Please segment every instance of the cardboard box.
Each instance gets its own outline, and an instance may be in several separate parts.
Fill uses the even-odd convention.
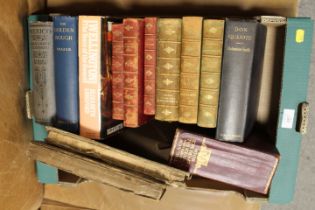
[[[31,122],[25,118],[26,109],[24,105],[24,96],[28,88],[27,60],[26,17],[33,12],[46,9],[51,12],[66,13],[70,11],[80,14],[137,15],[191,15],[222,16],[241,15],[246,16],[271,14],[285,16],[295,16],[297,11],[297,0],[276,1],[272,0],[257,1],[237,0],[189,1],[123,0],[110,1],[90,0],[82,0],[78,2],[74,0],[12,0],[2,5],[0,9],[0,41],[2,62],[0,76],[0,114],[1,118],[0,127],[0,146],[2,155],[0,171],[0,184],[1,194],[0,201],[2,209],[35,209],[39,207],[43,197],[43,186],[37,182],[33,162],[27,155],[28,145],[32,138],[32,129]],[[236,191],[216,190],[212,187],[203,185],[202,188],[166,188],[166,193],[161,201],[153,201],[111,188],[108,193],[101,194],[108,197],[108,202],[116,210],[115,205],[121,205],[121,209],[129,203],[121,203],[119,197],[127,198],[136,205],[143,202],[144,208],[167,208],[180,202],[176,199],[180,192],[186,194],[182,199],[188,202],[188,198],[193,199],[187,205],[192,205],[194,200],[197,199],[209,208],[212,205],[221,205],[228,200],[241,209],[257,209],[256,203],[251,207],[250,199],[246,200],[243,194]],[[290,179],[286,180],[276,179],[272,184],[270,199],[275,203],[292,201],[294,190],[299,144],[294,149],[294,164],[290,165],[289,159],[285,159],[284,164],[289,162]],[[279,108],[279,101],[272,106],[259,106],[261,125],[266,128],[271,126],[271,130],[275,131],[278,126],[275,120],[268,117],[274,108],[281,114],[286,107]],[[46,186],[46,198],[62,202],[61,198],[53,197],[61,190],[65,190],[70,197],[76,193],[81,194],[81,187],[91,183],[84,183],[71,188],[64,186]],[[263,72],[274,72],[282,75],[282,69],[273,67],[281,65],[279,60],[275,59],[275,55],[284,55],[275,52],[276,42],[269,42],[268,63],[264,68]],[[43,183],[49,182],[56,183],[60,181],[56,169],[37,162],[37,173],[43,168],[49,171],[41,175],[39,180]],[[276,143],[280,152],[287,146],[282,138],[289,138],[300,142],[301,134],[294,130],[281,129],[284,136],[277,136],[276,142],[281,138],[281,145]],[[298,112],[298,104],[306,100],[305,95],[307,91],[305,86],[300,86],[297,91],[302,94],[293,101],[289,101],[291,108]],[[283,97],[290,98],[294,92],[286,92],[287,85],[283,85],[281,95],[279,90],[279,98]],[[265,85],[263,97],[270,97],[274,89],[269,85]],[[88,188],[93,190],[85,194],[98,192],[95,188],[101,188],[102,192],[108,190],[104,185]],[[280,160],[280,174],[287,170]],[[301,70],[304,76],[308,71],[308,66],[304,65]],[[77,197],[78,203],[83,202],[88,197]],[[283,157],[290,157],[290,151],[283,151]],[[267,76],[262,84],[267,84],[271,79]],[[281,83],[281,77],[276,77],[276,83]],[[307,78],[302,77],[301,81],[307,83]],[[86,208],[95,208],[88,206],[81,205]],[[292,71],[286,74],[295,75]],[[294,86],[294,79],[290,84]],[[281,121],[283,116],[279,115]],[[296,116],[293,122],[296,123]],[[77,207],[76,203],[71,204]]]

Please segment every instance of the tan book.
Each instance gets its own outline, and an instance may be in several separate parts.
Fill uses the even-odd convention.
[[[204,20],[203,27],[203,36],[202,53],[201,66],[200,89],[199,101],[198,116],[198,121],[197,123],[199,127],[215,128],[217,123],[217,116],[218,104],[220,85],[221,67],[222,59],[222,53],[224,30],[224,20],[206,19],[208,20]]]
[[[183,17],[182,34],[181,64],[180,83],[179,115],[179,122],[186,123],[195,124],[197,123],[198,111],[199,86],[200,74],[201,47],[202,35],[202,27],[203,17]]]
[[[180,64],[181,46],[181,38],[182,19],[178,18],[161,18],[158,22],[158,42],[157,63],[156,96],[156,112],[155,119],[165,121],[178,121],[179,95]]]

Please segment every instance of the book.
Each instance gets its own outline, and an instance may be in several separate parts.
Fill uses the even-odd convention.
[[[217,114],[219,98],[222,56],[223,41],[224,31],[224,20],[214,19],[206,19],[203,23],[203,32],[201,68],[200,87],[199,101],[198,114],[198,126],[208,128],[215,128],[217,124]]]
[[[179,122],[184,123],[195,124],[197,123],[198,111],[199,87],[200,73],[201,49],[203,21],[203,17],[190,17],[186,16],[188,17],[183,17],[182,24],[182,37],[181,60],[180,81],[179,114]]]
[[[143,124],[147,120],[143,113],[143,96],[144,92],[143,88],[144,60],[144,23],[143,19],[131,18],[126,18],[123,20],[124,28],[123,34],[124,50],[124,127],[138,127]]]
[[[144,19],[145,28],[144,41],[144,114],[149,115],[154,115],[155,113],[155,88],[156,90],[155,80],[157,56],[157,23],[158,19],[155,17],[147,17],[145,18]]]
[[[79,118],[78,73],[78,46],[77,42],[78,38],[78,34],[77,17],[65,16],[53,16],[54,34],[54,52],[55,74],[56,102],[57,113],[56,114],[56,122],[55,126],[62,129],[75,133],[79,133]]]
[[[182,19],[178,18],[160,18],[158,22],[158,47],[157,56],[156,89],[156,110],[155,119],[165,121],[178,121],[179,97],[180,69],[181,42],[182,36],[181,37],[182,25]]]
[[[174,138],[170,156],[170,164],[177,168],[188,171],[194,175],[198,175],[202,177],[218,181],[240,187],[245,189],[264,194],[267,194],[273,176],[279,160],[279,155],[272,150],[262,152],[252,148],[228,143],[216,140],[182,130],[178,128]]]
[[[277,128],[275,144],[281,155],[281,160],[272,183],[270,194],[270,202],[278,204],[288,203],[294,199],[297,174],[299,170],[299,166],[298,166],[301,148],[302,138],[303,135],[297,131],[298,116],[302,110],[299,110],[299,105],[303,102],[307,101],[307,93],[309,78],[310,65],[312,57],[312,45],[314,38],[314,21],[309,18],[297,17],[299,18],[287,18],[284,37],[284,47],[282,90],[280,96],[280,102]]]
[[[260,83],[262,60],[263,62],[264,49],[266,33],[266,27],[255,20],[235,19],[227,19],[225,25],[225,32],[221,79],[219,103],[217,126],[216,135],[216,139],[227,141],[239,142],[243,142],[250,132],[254,124],[256,116],[258,104],[258,98]]]
[[[53,22],[46,20],[48,21],[29,21],[29,39],[30,57],[32,77],[32,84],[34,117],[36,122],[47,125],[51,125],[55,119],[56,111],[55,88],[54,64],[53,45]]]
[[[124,120],[124,97],[123,93],[124,89],[124,63],[123,50],[124,52],[123,46],[124,48],[123,41],[123,23],[114,23],[112,26],[112,100],[113,110],[112,118],[118,120]]]
[[[56,184],[58,181],[58,169],[53,167],[49,165],[47,165],[39,161],[36,161],[36,172],[38,179],[39,183],[52,183]],[[30,25],[32,22],[41,21],[47,21],[51,18],[47,15],[30,15],[28,18],[28,42],[29,50],[28,48],[29,63],[29,86],[31,91],[35,90],[34,89],[33,80],[32,54],[30,32]],[[44,141],[47,136],[47,133],[43,124],[40,124],[36,122],[34,116],[33,117],[32,121],[33,137],[34,141]]]

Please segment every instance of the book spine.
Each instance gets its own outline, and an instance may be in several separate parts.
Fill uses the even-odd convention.
[[[245,138],[251,129],[254,121],[253,120],[256,116],[255,109],[258,105],[257,103],[260,72],[263,58],[263,47],[260,47],[256,44],[264,45],[265,39],[264,41],[265,34],[261,28],[262,25],[255,21],[233,20],[227,19],[226,23],[222,69],[221,84],[218,115],[218,122],[216,134],[216,139],[235,142],[243,142]]]
[[[144,60],[143,58],[144,54],[144,21],[141,19],[127,18],[123,20],[124,28],[123,36],[124,48],[124,127],[138,127],[145,122],[145,117],[143,113],[143,96],[144,90],[143,86]]]
[[[157,63],[156,86],[156,110],[155,119],[163,121],[178,121],[179,97],[180,69],[181,41],[182,19],[176,18],[161,18],[158,22],[158,40]]]
[[[29,26],[31,63],[32,79],[33,100],[34,108],[34,115],[36,122],[47,125],[52,124],[56,114],[56,108],[54,76],[54,66],[53,43],[53,23],[49,21],[36,21],[30,23]]]
[[[203,17],[183,17],[182,34],[181,62],[180,83],[179,113],[179,122],[193,124],[197,123],[198,111],[199,88],[200,72],[201,49],[202,29]]]
[[[113,111],[112,118],[118,120],[124,120],[124,98],[123,94],[124,88],[124,58],[123,53],[124,49],[123,40],[123,25],[122,23],[120,24],[113,24],[112,27],[112,35],[113,33],[112,40],[112,97]]]
[[[56,119],[56,127],[66,130],[70,132],[77,133],[79,128],[78,123],[79,123],[78,108],[79,110],[78,97],[78,60],[77,56],[78,52],[77,39],[77,17],[63,16],[56,16],[53,18],[54,26],[54,50],[55,72],[56,101],[57,110]]]
[[[278,154],[269,151],[263,152],[241,146],[228,143],[222,142],[182,130],[177,130],[174,139],[170,156],[170,164],[175,167],[189,172],[193,175],[197,175],[202,177],[211,179],[236,186],[259,193],[267,194],[273,176],[279,160]]]
[[[208,128],[215,128],[217,123],[217,114],[219,97],[220,85],[221,68],[222,58],[223,38],[224,32],[224,20],[206,19],[208,20],[204,20],[202,48],[201,72],[200,83],[199,103],[198,114],[198,126]]]
[[[80,109],[80,135],[89,138],[96,139],[100,139],[101,131],[101,119],[102,121],[101,111],[102,75],[102,70],[104,67],[101,62],[102,52],[102,41],[105,41],[103,34],[103,18],[100,16],[79,16],[79,87]]]
[[[155,91],[156,87],[155,82],[156,67],[157,39],[157,18],[155,17],[146,17],[148,18],[144,18],[145,26],[144,50],[144,114],[149,115],[154,115],[155,113]]]

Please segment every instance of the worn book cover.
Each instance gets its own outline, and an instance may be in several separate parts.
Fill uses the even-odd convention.
[[[145,27],[144,32],[144,88],[144,114],[149,115],[154,115],[155,113],[155,99],[156,83],[155,78],[156,71],[157,49],[157,24],[158,18],[156,17],[145,17],[144,20]]]
[[[258,99],[260,84],[261,72],[264,52],[266,32],[266,27],[255,20],[235,19],[227,19],[225,25],[225,32],[222,67],[218,116],[217,125],[216,139],[226,141],[243,142],[245,137],[249,134],[254,124],[256,117],[258,105]]]
[[[146,117],[143,112],[143,104],[144,84],[143,85],[144,70],[144,23],[143,19],[131,18],[127,18],[123,20],[124,28],[123,34],[124,50],[123,54],[124,58],[124,125],[127,127],[138,127],[146,122]]]
[[[55,87],[54,65],[53,44],[53,22],[46,20],[48,21],[29,21],[29,43],[30,57],[32,76],[32,87],[33,95],[34,115],[35,121],[39,123],[48,125],[52,124],[55,118],[56,112]]]
[[[174,138],[170,156],[170,164],[177,168],[188,171],[192,174],[229,184],[263,194],[267,194],[274,173],[279,159],[278,154],[273,152],[268,153],[259,151],[251,148],[247,148],[243,146],[219,141],[200,135],[178,129]]]
[[[182,30],[182,37],[181,60],[180,81],[179,114],[179,122],[184,123],[195,124],[197,123],[198,111],[199,89],[201,52],[202,35],[203,21],[203,17],[191,17],[187,16],[183,17]]]
[[[160,18],[158,22],[158,41],[157,62],[156,85],[156,110],[155,119],[163,121],[178,121],[179,97],[180,73],[180,63],[182,32],[182,19],[178,18]]]
[[[221,73],[222,53],[223,49],[224,27],[224,20],[216,19],[207,19],[203,21],[203,29],[202,50],[200,84],[199,102],[198,113],[198,126],[208,128],[215,128],[217,124],[217,114],[219,97]]]

